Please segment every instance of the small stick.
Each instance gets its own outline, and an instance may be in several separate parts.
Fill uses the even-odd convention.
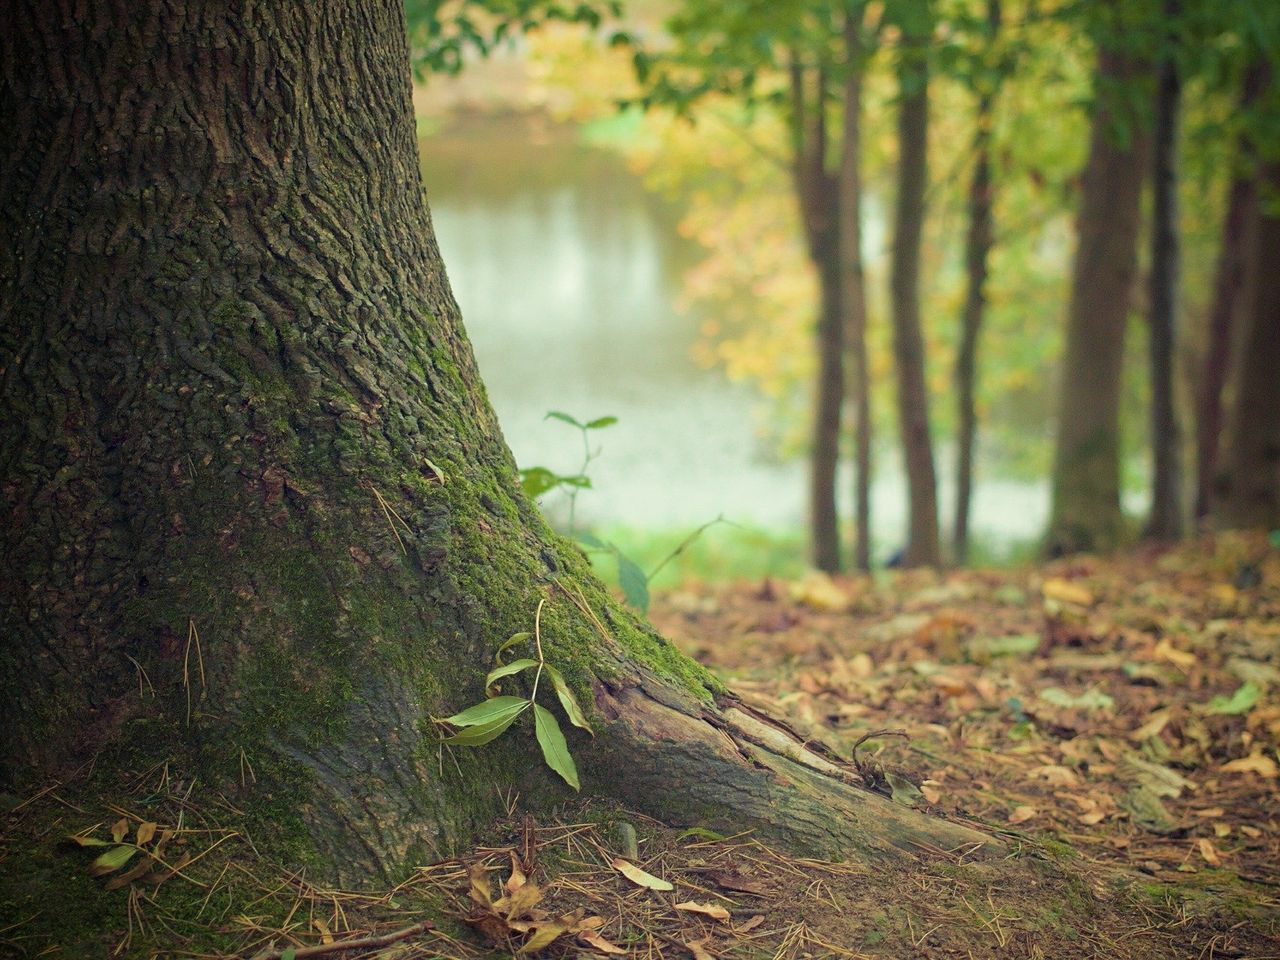
[[[422,921],[409,927],[383,935],[341,941],[325,944],[296,948],[291,955],[299,960],[330,953],[348,950],[381,948],[435,928],[431,921]],[[281,960],[289,948],[283,950],[272,950],[255,955],[252,960]]]

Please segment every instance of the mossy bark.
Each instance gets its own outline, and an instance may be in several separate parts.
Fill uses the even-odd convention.
[[[376,879],[468,843],[496,812],[507,785],[534,799],[565,795],[537,758],[531,731],[517,728],[486,749],[445,751],[433,720],[478,700],[494,648],[512,633],[530,628],[538,601],[547,598],[542,646],[593,709],[597,738],[572,737],[588,791],[623,796],[673,819],[731,820],[830,854],[880,844],[857,828],[820,823],[845,817],[874,830],[889,802],[843,783],[780,727],[765,737],[708,674],[607,598],[580,552],[555,536],[520,492],[515,467],[487,402],[433,236],[419,178],[402,10],[397,2],[258,5],[177,0],[63,9],[33,2],[4,7],[0,120],[7,133],[0,172],[0,399],[7,411],[0,437],[5,516],[0,521],[0,782],[15,790],[88,761],[136,769],[165,760],[225,791],[331,878]],[[967,830],[902,812],[935,844],[986,843]],[[699,803],[681,815],[678,797],[699,790]],[[801,795],[807,820],[787,822]]]

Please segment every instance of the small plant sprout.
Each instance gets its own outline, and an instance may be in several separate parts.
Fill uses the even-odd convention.
[[[443,720],[459,730],[444,739],[443,743],[472,747],[483,746],[501,736],[527,709],[533,712],[536,738],[546,764],[576,790],[580,788],[579,776],[559,723],[554,714],[536,701],[543,675],[548,678],[566,716],[572,724],[594,735],[572,691],[559,670],[545,660],[541,640],[541,613],[546,601],[541,599],[535,612],[534,632],[517,632],[501,644],[495,654],[495,667],[486,675],[485,686],[487,699]],[[498,694],[496,683],[530,670],[534,671],[530,694],[526,697]],[[519,658],[504,664],[503,654],[533,637],[536,658]]]

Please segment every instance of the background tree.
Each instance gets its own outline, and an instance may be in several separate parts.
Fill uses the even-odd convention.
[[[194,1],[86,7],[75,19],[38,2],[6,5],[0,25],[2,147],[0,286],[0,468],[6,496],[0,535],[0,685],[0,781],[19,789],[91,758],[100,778],[166,763],[232,794],[262,836],[323,875],[360,882],[463,846],[499,811],[497,784],[517,785],[526,799],[564,796],[564,783],[530,760],[524,728],[480,750],[444,750],[437,720],[482,697],[495,649],[527,629],[589,710],[597,736],[570,735],[584,787],[677,822],[760,830],[824,855],[990,841],[853,787],[829,757],[748,708],[607,596],[577,549],[551,533],[524,494],[479,379],[434,239],[419,177],[403,12],[398,2],[234,6]]]
[[[1151,505],[1145,534],[1156,540],[1176,540],[1182,535],[1182,433],[1175,392],[1175,362],[1178,340],[1178,314],[1180,299],[1180,230],[1178,220],[1178,161],[1181,99],[1180,54],[1176,48],[1182,11],[1179,0],[1165,0],[1162,7],[1164,26],[1155,86],[1152,150],[1152,209],[1149,323],[1150,376],[1152,393],[1151,420],[1152,468]]]
[[[985,288],[988,270],[988,260],[994,240],[992,219],[993,193],[991,148],[994,101],[1006,66],[992,61],[1002,17],[1001,0],[987,0],[986,36],[980,68],[975,70],[974,85],[978,91],[973,149],[973,168],[968,197],[968,225],[965,248],[967,287],[961,323],[961,342],[957,353],[955,378],[958,410],[956,449],[956,501],[953,534],[954,559],[959,565],[968,559],[970,510],[972,496],[973,460],[977,423],[975,396],[978,345],[986,303]]]
[[[898,54],[899,109],[898,128],[898,186],[895,206],[891,277],[892,321],[898,395],[899,427],[909,491],[909,528],[902,563],[907,566],[940,564],[936,482],[926,388],[925,355],[920,316],[920,246],[925,214],[925,191],[927,180],[929,45],[932,37],[933,17],[931,3],[902,4],[894,10],[901,33]]]
[[[1105,549],[1115,545],[1121,533],[1119,404],[1126,332],[1136,266],[1141,194],[1146,166],[1147,137],[1133,95],[1149,77],[1149,69],[1122,46],[1131,41],[1120,4],[1108,3],[1101,6],[1102,22],[1095,28],[1099,45],[1089,150],[1080,193],[1076,248],[1067,323],[1052,483],[1052,507],[1048,543],[1050,553]]]

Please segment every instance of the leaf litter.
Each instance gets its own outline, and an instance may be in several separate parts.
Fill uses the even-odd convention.
[[[921,809],[984,821],[1022,847],[1020,858],[995,864],[971,863],[955,852],[922,848],[902,864],[830,863],[787,856],[747,835],[724,837],[702,826],[680,831],[586,799],[537,821],[525,814],[494,826],[495,844],[421,869],[393,889],[361,892],[331,888],[259,857],[232,804],[168,769],[150,772],[116,803],[56,782],[9,809],[0,838],[0,872],[20,879],[1,888],[0,954],[35,955],[57,944],[61,908],[50,910],[18,870],[38,851],[38,870],[80,877],[79,897],[110,915],[101,950],[61,955],[283,959],[287,957],[472,960],[500,956],[682,958],[924,957],[1280,957],[1280,826],[1276,814],[1280,788],[1280,561],[1264,541],[1220,536],[1174,552],[1146,552],[1109,560],[1082,558],[1024,571],[923,573],[684,588],[654,597],[653,619],[664,632],[721,673],[753,704],[844,750],[876,789]],[[1259,574],[1243,588],[1233,582],[1245,565]]]

